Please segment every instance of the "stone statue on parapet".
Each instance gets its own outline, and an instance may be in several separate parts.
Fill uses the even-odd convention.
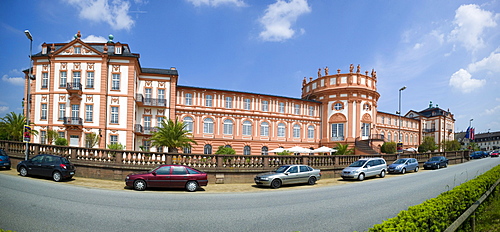
[[[350,64],[350,70],[349,68],[350,72],[351,73],[352,73],[354,69],[354,65],[352,64]]]
[[[327,66],[326,66],[324,70],[325,70],[325,76],[328,76],[329,74],[329,70]]]
[[[318,71],[318,72],[317,74],[319,79],[321,76],[321,68],[319,68]]]
[[[357,68],[357,69],[356,73],[360,73],[360,65],[358,63]]]

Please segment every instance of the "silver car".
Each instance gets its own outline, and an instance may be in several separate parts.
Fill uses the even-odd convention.
[[[342,179],[357,179],[361,181],[367,177],[379,175],[381,178],[385,177],[387,170],[387,166],[386,161],[382,158],[367,158],[365,159],[361,159],[353,163],[349,166],[342,170],[341,175]]]
[[[312,167],[305,165],[284,165],[279,167],[276,171],[260,174],[255,177],[254,180],[257,185],[268,186],[272,188],[278,188],[286,184],[307,183],[313,186],[321,177],[321,173],[319,169],[313,169]]]
[[[404,174],[408,171],[411,171],[418,172],[419,168],[419,166],[418,161],[414,158],[403,158],[396,160],[396,161],[388,166],[388,172],[391,173],[399,173]]]

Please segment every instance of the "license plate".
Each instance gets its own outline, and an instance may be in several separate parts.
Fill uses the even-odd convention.
[[[7,163],[2,164],[5,166],[9,166],[11,164]]]
[[[74,172],[70,172],[70,175],[74,175]]]

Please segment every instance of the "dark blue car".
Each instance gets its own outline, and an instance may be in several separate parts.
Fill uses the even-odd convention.
[[[436,156],[431,158],[426,162],[423,164],[424,169],[438,169],[442,167],[447,167],[448,163],[448,159],[446,157],[442,156]]]
[[[473,159],[479,159],[483,158],[487,156],[486,152],[482,151],[474,151],[476,152],[472,152],[470,155],[470,158]]]
[[[3,149],[0,149],[0,168],[3,167],[4,167],[8,170],[11,169],[11,163],[10,158],[7,154]]]

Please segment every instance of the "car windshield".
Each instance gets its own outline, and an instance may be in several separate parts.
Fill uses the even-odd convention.
[[[440,159],[440,157],[433,157],[428,161],[439,161]]]
[[[7,156],[7,153],[3,150],[0,149],[0,155],[3,156]]]
[[[403,164],[408,160],[404,159],[399,159],[395,161],[394,164]]]
[[[278,168],[275,172],[278,173],[283,173],[291,166],[287,165],[286,166],[282,166]]]
[[[361,167],[365,164],[366,160],[359,160],[355,162],[348,166],[351,167]]]

